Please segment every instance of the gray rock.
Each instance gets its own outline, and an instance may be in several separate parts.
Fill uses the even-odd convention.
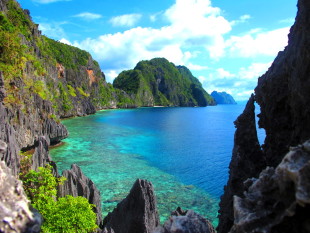
[[[59,186],[59,195],[60,197],[64,197],[67,195],[78,196],[82,196],[88,199],[89,203],[93,204],[95,205],[94,210],[97,216],[97,225],[100,226],[102,225],[101,201],[100,191],[97,188],[93,182],[89,178],[85,176],[80,168],[75,164],[73,164],[70,170],[67,170],[63,171],[62,176],[63,176],[67,179],[66,180],[63,185]]]
[[[243,182],[252,177],[257,177],[261,171],[266,166],[260,146],[258,141],[255,118],[254,96],[252,95],[247,104],[243,113],[239,116],[235,122],[236,130],[234,138],[234,145],[232,159],[230,165],[229,178],[224,194],[221,198],[219,214],[220,223],[217,230],[220,232],[228,232],[234,221],[233,206],[233,196],[235,195],[242,196],[245,189]]]
[[[310,140],[302,145],[294,148],[286,155],[276,169],[269,167],[262,171],[258,179],[252,181],[253,184],[249,187],[243,198],[236,196],[234,198],[234,214],[235,218],[231,233],[264,232],[288,232],[292,233],[303,232],[310,232],[310,144]]]
[[[162,227],[158,227],[153,233],[214,233],[216,232],[211,223],[200,215],[191,210],[187,211],[184,211],[180,209],[182,208],[178,208],[177,210],[173,212],[171,217],[165,223]]]
[[[288,151],[290,146],[295,146],[302,143],[310,138],[310,120],[309,116],[310,112],[310,74],[309,70],[310,64],[310,42],[309,38],[310,34],[310,5],[308,0],[299,0],[297,16],[294,24],[290,31],[288,45],[283,52],[279,53],[272,65],[266,73],[259,78],[257,87],[255,88],[256,100],[261,107],[261,111],[259,123],[260,127],[267,129],[264,149],[267,165],[273,167],[277,166]]]
[[[48,152],[49,143],[44,136],[38,138],[35,143],[35,151],[33,155],[32,156],[32,164],[31,168],[32,170],[36,170],[40,167],[44,167],[51,162],[51,159]]]
[[[138,179],[134,184],[128,196],[124,200],[119,203],[112,213],[109,213],[107,217],[104,220],[104,231],[110,233],[114,231],[116,233],[149,233],[154,231],[159,224],[159,218],[156,204],[156,200],[154,192],[153,185],[149,182],[145,180]]]
[[[37,211],[32,212],[29,208],[29,201],[26,196],[23,189],[21,181],[18,180],[12,175],[10,170],[3,161],[0,161],[0,232],[8,233],[15,232],[31,232],[35,233],[40,232],[40,227],[42,223],[42,218]]]
[[[233,156],[230,168],[230,178],[221,201],[220,208],[220,218],[218,230],[219,233],[225,233],[229,231],[237,216],[233,217],[232,195],[237,195],[240,199],[244,198],[243,191],[246,191],[256,179],[246,179],[252,177],[257,178],[257,170],[262,170],[269,166],[269,171],[271,176],[271,168],[276,168],[289,150],[290,146],[296,146],[304,142],[310,138],[310,94],[310,74],[309,70],[310,64],[310,2],[307,0],[298,0],[298,11],[295,23],[290,31],[288,45],[283,52],[279,53],[272,65],[266,73],[259,78],[257,87],[255,89],[255,99],[260,106],[261,112],[259,115],[259,126],[265,129],[266,133],[265,143],[262,147],[262,158],[263,162],[256,157],[246,156]],[[305,209],[297,207],[295,216],[300,216],[293,219],[291,224],[296,225],[302,224],[303,220],[303,216],[307,216]],[[290,221],[286,218],[280,224],[282,228],[276,230],[272,228],[271,232],[292,232],[288,224],[284,225]],[[245,143],[248,136],[246,126],[244,129],[240,129],[241,141],[243,132]],[[239,149],[244,150],[251,147],[246,144],[239,144]],[[233,176],[239,176],[239,179],[233,181]],[[282,198],[281,195],[273,198]],[[238,145],[235,141],[235,147]],[[262,222],[259,224],[268,224]],[[247,122],[251,124],[251,120]],[[247,171],[250,172],[247,176]]]

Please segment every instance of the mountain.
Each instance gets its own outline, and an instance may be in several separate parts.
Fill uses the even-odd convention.
[[[212,98],[213,97],[217,104],[237,104],[234,99],[231,95],[225,92],[221,92],[213,91],[211,94]]]
[[[195,78],[187,68],[183,66],[176,66],[164,58],[155,58],[151,60],[139,62],[133,70],[124,71],[113,81],[113,87],[121,89],[127,93],[134,99],[137,106],[200,106],[215,105],[213,98],[205,91],[197,78]]]

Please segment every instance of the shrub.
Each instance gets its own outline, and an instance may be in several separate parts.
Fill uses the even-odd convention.
[[[57,191],[56,187],[64,181],[64,177],[58,178],[54,177],[52,173],[52,167],[48,164],[45,168],[41,167],[37,171],[31,170],[26,174],[23,177],[24,188],[34,208],[36,208],[42,214],[44,221],[42,228],[43,232],[92,232],[97,228],[96,221],[96,214],[92,211],[93,205],[88,203],[87,199],[83,197],[79,197],[67,196],[63,198],[56,199]]]

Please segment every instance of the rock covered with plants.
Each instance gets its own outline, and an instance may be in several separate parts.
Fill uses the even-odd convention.
[[[115,88],[119,88],[125,91],[134,98],[138,106],[201,106],[214,105],[215,103],[212,97],[205,91],[197,78],[195,78],[187,68],[183,66],[176,66],[164,58],[155,58],[151,60],[139,62],[133,70],[124,71],[114,80],[113,85]]]

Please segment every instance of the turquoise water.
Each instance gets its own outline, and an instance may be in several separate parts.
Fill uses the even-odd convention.
[[[214,107],[198,108],[146,108],[123,110],[111,110],[101,111],[94,115],[66,120],[63,121],[70,133],[69,137],[64,140],[64,145],[51,150],[52,159],[57,163],[59,170],[69,169],[72,163],[78,164],[86,175],[92,179],[101,192],[103,211],[104,216],[114,208],[128,193],[134,182],[137,178],[146,179],[152,182],[155,189],[161,221],[165,221],[173,210],[179,206],[185,209],[193,209],[211,220],[217,226],[217,214],[219,198],[227,181],[228,173],[228,167],[231,156],[233,144],[234,127],[233,122],[242,111],[245,105],[219,105]]]

